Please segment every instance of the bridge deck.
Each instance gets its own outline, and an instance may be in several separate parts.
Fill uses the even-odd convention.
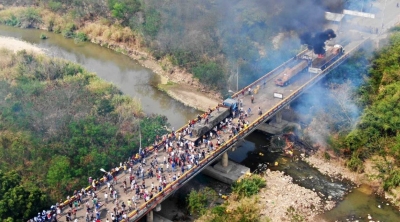
[[[221,137],[227,142],[215,150],[207,153],[207,149],[204,145],[197,148],[199,152],[206,151],[206,157],[200,161],[199,166],[194,166],[191,170],[185,169],[185,174],[181,175],[177,181],[171,181],[170,178],[182,172],[179,168],[175,172],[167,171],[164,166],[164,175],[168,183],[161,193],[153,192],[154,196],[151,200],[146,203],[143,199],[136,200],[136,206],[133,202],[130,211],[128,208],[128,200],[135,196],[135,192],[129,189],[125,193],[122,187],[124,181],[126,181],[129,188],[129,176],[128,172],[119,172],[117,183],[114,187],[117,191],[118,196],[117,201],[119,205],[118,211],[122,210],[121,206],[123,201],[127,205],[125,211],[131,220],[137,220],[163,200],[196,174],[207,165],[211,163],[230,147],[235,144],[238,139],[243,137],[255,130],[256,126],[270,118],[278,111],[288,104],[299,95],[304,89],[318,81],[319,76],[325,73],[318,74],[304,73],[300,74],[298,78],[289,85],[285,87],[280,87],[275,85],[273,80],[280,70],[285,69],[285,63],[274,71],[261,78],[250,85],[253,89],[260,85],[258,93],[254,95],[254,103],[251,102],[251,97],[247,92],[247,87],[233,95],[235,98],[243,100],[243,105],[244,111],[251,107],[251,114],[246,118],[250,122],[250,126],[241,131],[238,135],[229,140],[229,132],[222,132]],[[99,201],[101,206],[98,211],[102,220],[107,219],[111,221],[111,214],[117,206],[109,194],[108,203],[105,203],[104,196],[105,192],[109,193],[107,186],[103,184],[96,192]],[[86,202],[89,203],[90,208],[93,209],[92,197],[84,197],[81,205],[77,208],[76,217],[79,221],[86,221]],[[150,193],[152,182],[156,187],[160,184],[156,177],[145,179],[146,190]],[[70,209],[67,205],[59,217],[59,221],[66,221],[66,216]],[[157,159],[160,164],[168,154],[160,149]],[[153,152],[146,159],[147,166],[144,167],[146,171],[150,165],[150,161],[155,158]],[[273,93],[279,93],[283,95],[283,99],[273,97]],[[258,108],[259,106],[264,114],[260,117],[258,114]],[[142,179],[135,178],[138,184],[142,184]],[[293,59],[286,64],[293,64]],[[216,138],[211,141],[216,145]],[[137,163],[132,169],[137,169]],[[89,215],[95,214],[95,209]],[[324,71],[329,72],[329,67]],[[233,122],[238,122],[236,117]],[[347,57],[347,53],[343,58],[343,60]],[[355,49],[358,45],[351,47]],[[245,91],[244,96],[241,92]],[[214,114],[218,111],[213,111]]]

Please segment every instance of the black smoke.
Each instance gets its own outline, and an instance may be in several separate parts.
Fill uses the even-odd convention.
[[[315,54],[325,54],[325,43],[326,41],[336,37],[336,35],[332,29],[327,29],[327,30],[313,34],[309,32],[306,32],[300,35],[300,39],[302,44],[306,44],[309,50],[313,50]]]

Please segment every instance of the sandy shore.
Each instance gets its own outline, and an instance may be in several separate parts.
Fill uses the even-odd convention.
[[[8,37],[0,36],[0,48],[5,48],[9,50],[16,52],[23,50],[32,51],[30,52],[39,53],[44,53],[43,50],[36,46],[27,42],[22,41],[14,38]]]

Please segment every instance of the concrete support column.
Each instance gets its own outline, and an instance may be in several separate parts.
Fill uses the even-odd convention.
[[[282,115],[281,111],[278,111],[275,116],[276,119],[276,123],[281,123],[282,121]]]
[[[157,205],[154,209],[154,211],[158,212],[161,211],[161,204],[157,204]]]
[[[150,210],[146,216],[146,221],[149,222],[153,222],[153,210],[151,210],[151,212]]]
[[[228,154],[226,151],[222,156],[222,165],[223,167],[227,167],[228,165]]]

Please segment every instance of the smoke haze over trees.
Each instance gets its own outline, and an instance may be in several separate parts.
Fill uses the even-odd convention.
[[[146,7],[153,8],[160,12],[161,21],[158,32],[149,43],[150,47],[154,50],[156,56],[160,57],[170,55],[175,64],[192,70],[203,66],[208,63],[213,63],[223,68],[226,73],[231,69],[235,69],[236,65],[240,64],[240,73],[246,73],[241,78],[241,86],[245,85],[274,67],[280,62],[291,56],[300,48],[296,34],[306,32],[315,32],[321,30],[325,23],[324,14],[326,10],[337,11],[342,9],[342,1],[317,1],[313,0],[303,1],[279,1],[273,0],[235,1],[219,0],[215,1],[205,0],[192,2],[181,0],[170,1],[159,7],[159,1],[148,0],[143,2]],[[282,31],[285,35],[278,51],[271,40]],[[214,78],[207,83],[215,82]]]
[[[235,67],[239,66],[240,77],[239,82],[241,88],[273,68],[281,62],[294,55],[301,48],[298,37],[300,33],[321,31],[325,22],[324,11],[339,12],[343,9],[343,0],[330,0],[326,1],[312,0],[207,0],[192,1],[182,0],[161,1],[155,0],[109,0],[105,1],[87,0],[77,1],[55,0],[34,1],[22,0],[13,1],[5,0],[5,5],[15,4],[43,6],[58,13],[64,13],[73,17],[77,27],[81,26],[84,20],[96,20],[103,17],[114,23],[119,23],[123,26],[129,27],[136,33],[142,35],[146,45],[157,59],[167,58],[175,65],[186,69],[191,72],[204,83],[214,86],[221,90],[226,89],[226,80],[237,71]],[[16,22],[12,24],[18,25],[20,23]]]

